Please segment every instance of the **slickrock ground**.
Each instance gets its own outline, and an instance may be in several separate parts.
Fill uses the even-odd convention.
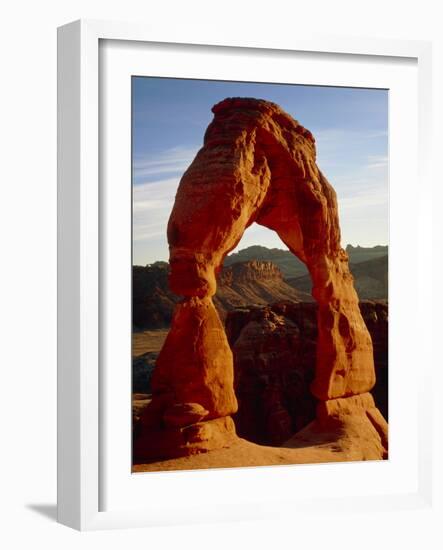
[[[376,407],[370,394],[361,394],[353,398],[330,401],[318,405],[317,419],[289,439],[280,447],[258,445],[236,436],[224,447],[201,453],[173,459],[134,464],[133,472],[165,471],[254,466],[264,466],[355,461],[378,460],[387,458],[387,425]]]
[[[134,464],[133,473],[160,471],[189,470],[199,469],[281,465],[373,460],[380,460],[384,454],[381,442],[374,428],[363,419],[351,419],[340,427],[334,426],[328,431],[320,427],[314,422],[285,443],[284,447],[274,447],[258,445],[238,437],[229,447],[195,455],[149,463]]]
[[[359,455],[360,451],[356,453],[348,452],[338,452],[337,444],[326,441],[319,441],[317,445],[295,449],[291,449],[261,446],[239,438],[231,447],[212,451],[207,453],[145,464],[135,464],[131,470],[135,473],[161,471],[194,470],[203,469],[284,465],[319,463],[325,463],[358,460],[366,460]]]

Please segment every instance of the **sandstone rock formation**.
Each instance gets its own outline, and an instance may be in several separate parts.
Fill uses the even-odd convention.
[[[313,295],[318,304],[318,333],[316,375],[311,387],[313,395],[322,402],[364,394],[370,391],[375,382],[372,341],[360,313],[346,252],[341,248],[336,193],[316,165],[315,141],[312,134],[273,103],[249,98],[229,98],[213,106],[214,117],[205,134],[204,145],[181,179],[168,225],[171,273],[169,281],[171,290],[185,299],[176,309],[171,330],[158,359],[152,382],[153,398],[141,419],[141,434],[136,443],[135,455],[150,458],[180,456],[231,445],[235,436],[231,416],[238,409],[233,389],[233,367],[232,356],[224,331],[212,302],[216,289],[216,277],[225,257],[239,242],[246,228],[255,222],[274,230],[290,250],[307,265],[313,284]],[[196,423],[180,426],[167,424],[169,412],[178,407],[208,411],[206,416]],[[366,410],[351,399],[349,407],[325,406],[321,424],[326,425],[325,417],[331,409],[334,425],[348,421],[348,408]],[[361,415],[361,420],[377,426],[373,433],[380,434],[386,428],[378,425],[377,414]]]
[[[224,326],[234,357],[234,386],[239,405],[234,420],[238,436],[262,445],[279,445],[316,418],[316,400],[309,389],[315,373],[317,330],[317,306],[313,303],[281,302],[263,307],[242,308],[229,312]],[[372,391],[375,401],[383,416],[387,418],[388,317],[388,307],[386,303],[367,301],[358,304],[373,341],[375,368],[377,381]]]

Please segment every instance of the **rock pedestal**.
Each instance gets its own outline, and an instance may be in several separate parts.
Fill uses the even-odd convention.
[[[185,300],[176,307],[170,332],[158,357],[151,381],[153,398],[142,417],[142,436],[137,439],[135,450],[135,456],[150,459],[181,456],[209,450],[229,444],[235,434],[235,428],[231,415],[237,411],[237,402],[233,387],[233,358],[224,329],[210,297],[203,298],[193,297]]]
[[[311,133],[273,103],[250,98],[229,98],[213,107],[214,117],[205,134],[204,145],[181,179],[168,225],[168,240],[170,248],[170,288],[185,299],[177,306],[170,332],[158,359],[152,382],[153,400],[141,420],[141,433],[135,449],[136,456],[165,458],[209,450],[229,445],[235,433],[231,417],[237,406],[233,388],[232,355],[211,297],[215,294],[217,274],[225,257],[239,242],[246,228],[254,222],[276,231],[287,247],[307,265],[313,282],[313,295],[319,305],[316,376],[311,391],[320,400],[318,422],[344,411],[365,411],[364,419],[381,417],[370,398],[357,400],[352,396],[367,395],[375,383],[372,341],[361,315],[346,252],[341,248],[337,201],[335,191],[317,167],[315,141]]]

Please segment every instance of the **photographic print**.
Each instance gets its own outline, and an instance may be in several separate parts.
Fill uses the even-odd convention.
[[[140,472],[376,460],[388,459],[388,90],[304,85],[216,81],[134,76],[132,80],[132,350],[133,472]]]

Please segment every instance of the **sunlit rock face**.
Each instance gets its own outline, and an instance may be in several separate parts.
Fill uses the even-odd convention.
[[[233,356],[211,300],[216,291],[216,278],[225,257],[239,242],[246,228],[255,222],[275,231],[291,251],[306,264],[312,279],[314,297],[318,304],[318,334],[315,378],[311,385],[312,394],[322,402],[364,394],[370,391],[375,382],[372,341],[360,312],[346,253],[341,247],[336,193],[317,166],[315,140],[311,133],[276,105],[267,101],[249,98],[228,98],[213,107],[214,118],[205,132],[204,144],[181,179],[168,225],[168,239],[170,250],[170,289],[185,299],[176,308],[170,333],[158,359],[152,382],[153,398],[141,421],[141,435],[135,451],[143,456],[179,456],[229,445],[235,435],[230,415],[236,412],[237,404],[233,388]],[[184,411],[199,410],[198,421],[185,426],[169,426],[165,419],[182,406]],[[360,412],[367,401],[349,400],[349,407],[321,407],[323,426],[329,411],[334,411],[334,420],[354,406]],[[374,424],[376,414],[363,416]]]

